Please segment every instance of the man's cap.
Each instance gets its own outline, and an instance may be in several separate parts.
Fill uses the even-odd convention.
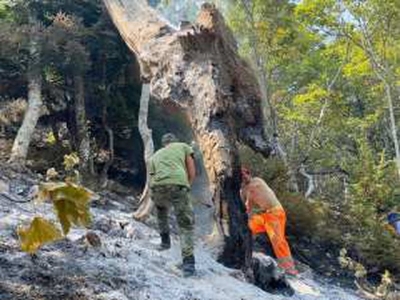
[[[178,140],[175,135],[171,133],[168,133],[163,135],[161,140],[162,144],[162,145],[166,145],[173,142],[177,142]]]

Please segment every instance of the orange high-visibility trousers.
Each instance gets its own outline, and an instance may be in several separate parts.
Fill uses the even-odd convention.
[[[286,214],[283,208],[276,208],[272,210],[262,213],[252,215],[249,220],[249,226],[252,234],[266,233],[267,234],[272,245],[273,250],[277,259],[278,265],[286,272],[290,274],[297,274],[294,263],[291,253],[290,248],[285,236]]]

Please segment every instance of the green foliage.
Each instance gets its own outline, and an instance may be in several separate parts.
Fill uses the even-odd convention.
[[[351,258],[347,256],[347,250],[343,248],[343,249],[340,250],[340,254],[338,259],[341,267],[353,271],[356,278],[362,278],[366,276],[367,272],[364,266],[361,264],[355,261]]]
[[[140,136],[137,131],[137,118],[141,88],[139,67],[134,57],[119,35],[100,0],[86,1],[74,0],[70,1],[54,0],[33,1],[29,0],[13,1],[13,5],[6,8],[7,17],[0,18],[0,57],[0,96],[11,98],[26,98],[27,88],[26,72],[29,61],[29,35],[32,27],[28,21],[28,12],[35,17],[40,26],[38,37],[40,48],[40,67],[43,75],[42,90],[42,99],[48,113],[38,121],[46,126],[56,126],[63,122],[68,121],[68,132],[60,139],[56,139],[61,144],[53,144],[53,138],[47,140],[46,149],[52,152],[51,161],[52,165],[37,165],[41,172],[52,167],[61,168],[63,163],[62,154],[77,150],[73,107],[76,94],[75,76],[79,76],[83,82],[86,111],[86,116],[90,123],[90,132],[93,144],[99,149],[108,149],[109,137],[103,125],[107,124],[113,131],[116,162],[127,159],[130,168],[141,170],[144,166],[141,160],[136,158],[141,155]],[[35,149],[31,149],[30,155],[35,163],[44,151],[38,151],[35,157]],[[100,171],[102,163],[95,166],[95,171]]]
[[[380,153],[379,160],[375,160],[375,156],[365,141],[361,141],[359,144],[359,154],[358,161],[352,166],[352,170],[355,181],[351,186],[350,192],[352,196],[352,206],[351,208],[355,214],[366,217],[368,216],[367,220],[381,212],[387,212],[395,205],[395,196],[397,183],[394,165],[392,161],[387,161],[384,151]]]
[[[314,0],[292,1],[255,0],[251,1],[229,0],[227,19],[238,40],[240,52],[260,71],[264,72],[267,88],[267,97],[275,113],[276,130],[287,155],[287,163],[293,170],[302,194],[306,188],[304,178],[297,172],[302,165],[310,171],[343,169],[347,174],[348,190],[345,198],[343,189],[331,183],[335,178],[327,176],[323,185],[331,188],[322,195],[315,192],[309,201],[300,195],[287,193],[288,171],[280,158],[273,157],[266,160],[246,149],[241,149],[242,161],[272,186],[287,209],[290,233],[300,242],[303,237],[317,250],[326,245],[338,252],[343,248],[349,249],[348,256],[367,266],[400,273],[399,241],[384,229],[386,212],[397,210],[400,204],[398,182],[394,162],[393,136],[389,129],[388,107],[383,82],[377,75],[382,75],[393,93],[394,117],[399,120],[398,86],[400,73],[400,21],[400,2],[395,0],[382,1],[376,0],[358,1]],[[41,65],[44,81],[44,100],[50,111],[70,108],[71,101],[65,99],[74,94],[73,75],[79,73],[84,81],[86,106],[99,149],[108,144],[107,136],[102,129],[104,120],[114,130],[116,157],[119,150],[132,159],[129,168],[139,168],[142,154],[136,126],[140,86],[137,65],[101,6],[101,1],[21,0],[14,6],[0,4],[0,93],[15,93],[14,99],[26,95],[25,75],[29,60],[29,34],[33,28],[27,18],[30,12],[41,24],[37,32],[41,48]],[[185,117],[174,108],[162,108],[151,105],[149,119],[156,144],[165,131],[181,132],[183,141],[192,138]],[[85,200],[72,200],[72,188],[57,186],[62,190],[57,210],[65,233],[74,224],[87,224],[89,219],[85,209]],[[165,4],[164,11],[169,13],[178,8],[182,18],[192,20],[197,9],[190,0],[177,6],[175,1],[154,1],[153,5]],[[65,159],[65,172],[72,176],[67,181],[76,181],[75,167],[80,163],[72,156]],[[49,172],[48,179],[65,175]],[[126,131],[131,136],[130,140],[119,135]],[[54,143],[53,137],[49,136],[48,143]]]
[[[21,241],[21,249],[26,252],[31,253],[35,253],[39,247],[43,245],[57,240],[62,238],[61,234],[57,227],[51,222],[44,219],[40,217],[35,217],[28,228],[21,228],[17,231]]]
[[[287,188],[286,184],[288,180],[288,176],[286,167],[280,159],[272,157],[273,158],[266,159],[260,154],[253,151],[249,148],[241,144],[239,150],[240,155],[240,159],[242,164],[250,169],[254,175],[262,178],[278,193],[282,193],[286,192]]]
[[[287,231],[291,241],[291,246],[295,253],[302,260],[317,269],[326,271],[332,267],[332,262],[323,254],[326,252],[339,257],[339,262],[343,264],[347,261],[347,267],[353,270],[355,275],[360,276],[371,269],[378,269],[382,272],[388,270],[394,274],[400,274],[400,254],[397,250],[400,246],[400,240],[390,231],[385,228],[386,223],[385,218],[387,212],[398,204],[396,171],[392,162],[386,160],[384,153],[380,153],[380,159],[375,160],[375,156],[364,139],[358,143],[358,155],[347,168],[353,171],[351,175],[352,181],[349,188],[349,194],[346,199],[332,195],[323,201],[317,198],[312,200],[306,199],[302,195],[288,192],[288,172],[281,160],[274,158],[265,159],[248,148],[241,146],[240,151],[241,162],[250,168],[256,176],[263,178],[273,189],[286,210],[288,219]],[[343,248],[350,249],[344,254],[340,254]],[[350,259],[354,263],[349,263]]]

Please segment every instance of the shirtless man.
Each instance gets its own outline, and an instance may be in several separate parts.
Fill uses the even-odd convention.
[[[240,191],[241,197],[245,203],[247,212],[249,216],[249,226],[253,235],[261,233],[266,233],[272,245],[273,250],[278,262],[278,266],[285,271],[286,274],[297,275],[298,271],[296,270],[289,246],[285,236],[286,216],[284,209],[271,188],[266,183],[263,179],[256,177],[252,177],[251,172],[247,169],[242,167],[241,171],[242,181],[242,187]]]

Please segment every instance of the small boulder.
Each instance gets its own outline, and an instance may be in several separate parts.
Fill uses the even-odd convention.
[[[294,289],[290,285],[282,271],[280,271],[274,259],[259,252],[254,252],[252,260],[252,266],[254,278],[254,284],[264,290],[270,293],[275,294],[281,294],[286,296],[290,296],[294,295]]]

